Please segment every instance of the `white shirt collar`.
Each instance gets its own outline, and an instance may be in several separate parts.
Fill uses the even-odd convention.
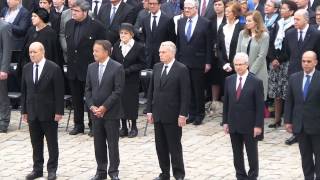
[[[306,33],[309,27],[309,24],[308,24],[305,26],[306,27],[301,30],[300,29],[297,31],[303,31],[301,32]]]
[[[161,15],[161,10],[159,10],[156,14],[150,13],[152,20],[153,18],[153,16],[157,16],[158,19]]]
[[[238,78],[242,77],[242,80],[246,79],[249,73],[248,69],[241,77],[238,73],[237,75],[237,79],[240,79]]]
[[[125,46],[133,47],[135,41],[133,40],[135,39],[130,39],[128,43],[126,44],[125,44],[121,41],[120,43],[120,47]]]
[[[166,65],[167,67],[167,75],[169,73],[172,66],[175,61],[175,59],[173,59],[170,63],[166,64],[163,65],[162,71],[161,75],[162,74],[165,68]]]
[[[243,74],[245,75],[239,76],[237,73],[236,87],[235,88],[237,89],[239,85],[240,81],[239,77],[240,78],[241,76],[242,80],[241,81],[242,89],[244,85],[248,76],[249,72],[248,70]]]
[[[108,58],[102,63],[99,62],[99,64],[98,62],[99,66],[101,65],[105,65],[103,66],[106,67],[108,62],[109,62],[110,57],[106,57]]]
[[[199,15],[197,13],[196,15],[190,18],[189,17],[187,21],[189,21],[191,18],[193,25],[196,21],[197,22]]]
[[[38,62],[40,63],[35,63],[34,62],[33,67],[36,67],[36,64],[40,65],[37,67],[41,67],[39,66],[43,67],[45,63],[46,59],[44,58],[43,58]]]
[[[116,5],[114,6],[112,3],[111,6],[112,4],[111,9],[114,7],[116,7],[116,12],[119,7],[119,5],[123,2],[121,1]]]

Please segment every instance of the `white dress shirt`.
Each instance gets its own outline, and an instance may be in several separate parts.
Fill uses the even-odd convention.
[[[203,0],[200,0],[199,3],[200,3],[199,6],[200,4],[199,14],[203,15],[201,14],[203,14],[202,10],[203,4]],[[206,0],[206,6],[204,7],[206,7],[205,11],[207,11],[208,8],[212,8],[213,7],[208,7],[209,0]]]
[[[152,16],[156,16],[156,23],[157,27],[160,19],[161,14],[161,10],[160,10],[155,14],[150,13],[151,18],[150,19],[150,28],[152,31],[152,26],[154,17]]]
[[[307,24],[305,28],[301,30],[298,30],[298,41],[300,37],[300,31],[302,31],[302,40],[304,41],[307,31],[309,27],[309,24]]]
[[[135,42],[134,39],[130,39],[128,43],[126,44],[124,44],[121,40],[120,45],[123,57],[125,57],[131,49],[133,46]]]
[[[12,24],[13,23],[21,8],[21,7],[18,6],[15,10],[10,11],[9,8],[4,18],[5,21]]]
[[[192,22],[191,34],[191,38],[192,37],[194,30],[198,20],[198,16],[199,18],[198,14],[196,15],[195,16],[191,18]],[[189,22],[190,18],[188,18],[186,23],[185,30],[185,34],[187,34],[188,26],[189,26]]]
[[[240,79],[239,78],[241,77],[242,78],[241,83],[241,89],[243,89],[243,87],[247,78],[247,77],[249,73],[248,69],[245,74],[241,76],[239,76],[237,73],[236,87],[235,87],[237,91],[238,85],[239,87]]]
[[[33,81],[35,84],[36,74],[36,65],[38,65],[38,81],[40,78],[40,76],[44,67],[46,60],[44,57],[43,59],[41,59],[39,63],[36,64],[35,62],[33,65]]]
[[[173,59],[170,63],[166,64],[164,64],[161,72],[161,76],[163,74],[165,67],[166,65],[167,67],[166,71],[167,75],[168,75],[172,66],[175,61],[175,59]]]

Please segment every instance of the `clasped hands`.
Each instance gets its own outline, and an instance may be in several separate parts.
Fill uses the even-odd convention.
[[[254,138],[262,134],[262,128],[258,127],[254,127],[254,132],[253,136]],[[225,134],[229,134],[229,128],[228,124],[224,124],[223,126]]]
[[[57,114],[56,113],[54,119],[57,123],[58,122],[62,119],[63,115]],[[28,114],[22,114],[22,118],[21,116],[23,122],[28,123]]]
[[[185,116],[181,116],[181,114],[178,118],[178,126],[181,127],[185,126],[186,124],[186,119],[187,119]],[[153,122],[154,124],[154,120],[152,114],[152,113],[147,113],[147,119],[148,123],[152,124]]]
[[[106,107],[102,106],[96,107],[98,106],[91,106],[90,109],[96,117],[101,118],[103,117],[107,110]]]

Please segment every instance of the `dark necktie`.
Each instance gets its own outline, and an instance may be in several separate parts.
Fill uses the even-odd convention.
[[[192,21],[193,20],[189,19],[189,24],[188,24],[186,36],[187,36],[187,40],[190,41],[192,34],[191,35],[192,31]]]
[[[303,42],[303,34],[302,36],[303,32],[304,31],[299,31],[299,37],[298,42],[298,46],[301,47]]]
[[[310,80],[311,76],[310,75],[306,75],[306,79],[307,77],[305,84],[304,85],[303,92],[304,100],[306,100],[307,95],[310,83]]]
[[[251,37],[248,43],[247,50],[247,54],[249,57],[250,50],[252,39]]]
[[[156,20],[157,16],[153,16],[152,29],[152,34],[154,34],[157,26],[156,24]]]
[[[162,72],[160,80],[160,83],[162,86],[167,76],[167,70],[168,66],[166,65],[165,64],[164,68],[163,72]]]
[[[239,84],[236,90],[236,99],[239,100],[241,94],[242,86],[242,77],[240,77],[239,80]]]
[[[97,17],[98,13],[98,5],[99,1],[95,0],[97,1],[94,1],[95,5],[94,10],[94,17]]]
[[[38,74],[38,69],[39,65],[38,64],[34,65],[36,66],[35,69],[35,79],[34,83],[37,84],[38,84],[38,79],[39,81]]]

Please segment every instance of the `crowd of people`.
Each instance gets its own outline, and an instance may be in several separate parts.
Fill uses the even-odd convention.
[[[28,123],[33,151],[34,168],[32,172],[25,178],[32,179],[43,176],[43,139],[45,135],[48,145],[49,152],[48,169],[48,179],[56,179],[59,152],[57,128],[58,122],[62,118],[64,106],[64,94],[71,94],[74,117],[74,127],[68,134],[75,135],[85,133],[84,112],[88,111],[89,129],[89,136],[94,137],[95,154],[98,166],[94,180],[105,179],[108,175],[114,180],[118,180],[119,152],[118,145],[119,137],[135,138],[138,134],[137,124],[139,104],[139,94],[142,88],[148,101],[145,111],[149,123],[154,123],[157,155],[162,173],[155,179],[164,180],[170,179],[170,161],[175,179],[184,179],[185,175],[181,139],[183,126],[187,124],[201,125],[206,115],[205,105],[206,101],[211,101],[211,109],[223,117],[222,123],[225,133],[230,133],[237,179],[258,179],[258,141],[263,139],[263,119],[267,110],[265,101],[274,100],[274,120],[267,128],[278,128],[284,123],[286,129],[293,135],[284,142],[289,145],[299,142],[305,179],[320,179],[320,140],[319,113],[316,107],[320,107],[320,85],[315,83],[319,76],[317,60],[320,55],[320,1],[311,0],[181,0],[67,0],[7,0],[0,3],[0,133],[7,133],[10,120],[10,100],[8,96],[8,88],[21,92],[22,119]],[[140,71],[150,69],[152,73],[146,84],[141,82]],[[248,173],[244,170],[243,145],[246,147],[250,169]],[[15,78],[11,73],[10,62],[16,62],[18,66]],[[17,79],[19,83],[12,83],[11,79]],[[108,169],[108,150],[110,161]]]

